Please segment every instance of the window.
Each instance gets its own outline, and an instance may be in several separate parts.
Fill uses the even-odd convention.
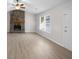
[[[50,33],[50,16],[41,16],[40,19],[40,30],[44,31],[48,33]]]
[[[49,34],[50,30],[50,16],[46,16],[46,32],[48,32]]]
[[[40,18],[40,30],[45,31],[46,31],[46,26],[44,16],[43,16],[41,17]]]

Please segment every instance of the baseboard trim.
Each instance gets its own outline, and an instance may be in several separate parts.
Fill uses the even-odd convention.
[[[72,51],[68,49],[61,44],[57,42],[54,40],[51,39],[53,38],[49,38],[41,34],[36,32],[37,34],[47,39],[48,40],[49,40],[54,43],[67,50],[71,52],[72,52]]]

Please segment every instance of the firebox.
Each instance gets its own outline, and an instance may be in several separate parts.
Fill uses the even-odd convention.
[[[21,25],[14,25],[14,31],[21,31]]]

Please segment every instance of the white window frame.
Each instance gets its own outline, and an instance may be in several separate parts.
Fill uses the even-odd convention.
[[[38,19],[40,19],[39,22],[39,26],[40,24],[39,28],[40,30],[45,32],[50,33],[50,18],[49,21],[46,21],[46,17],[51,17],[49,16],[42,16]],[[42,21],[41,18],[41,17],[44,17]],[[49,27],[47,26],[45,25],[49,25]],[[40,22],[43,21],[42,23]]]

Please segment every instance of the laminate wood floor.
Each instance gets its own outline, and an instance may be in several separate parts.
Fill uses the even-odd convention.
[[[72,53],[66,49],[58,45],[43,37],[35,33],[8,33],[7,48],[7,56],[8,58],[6,59],[72,59]]]

